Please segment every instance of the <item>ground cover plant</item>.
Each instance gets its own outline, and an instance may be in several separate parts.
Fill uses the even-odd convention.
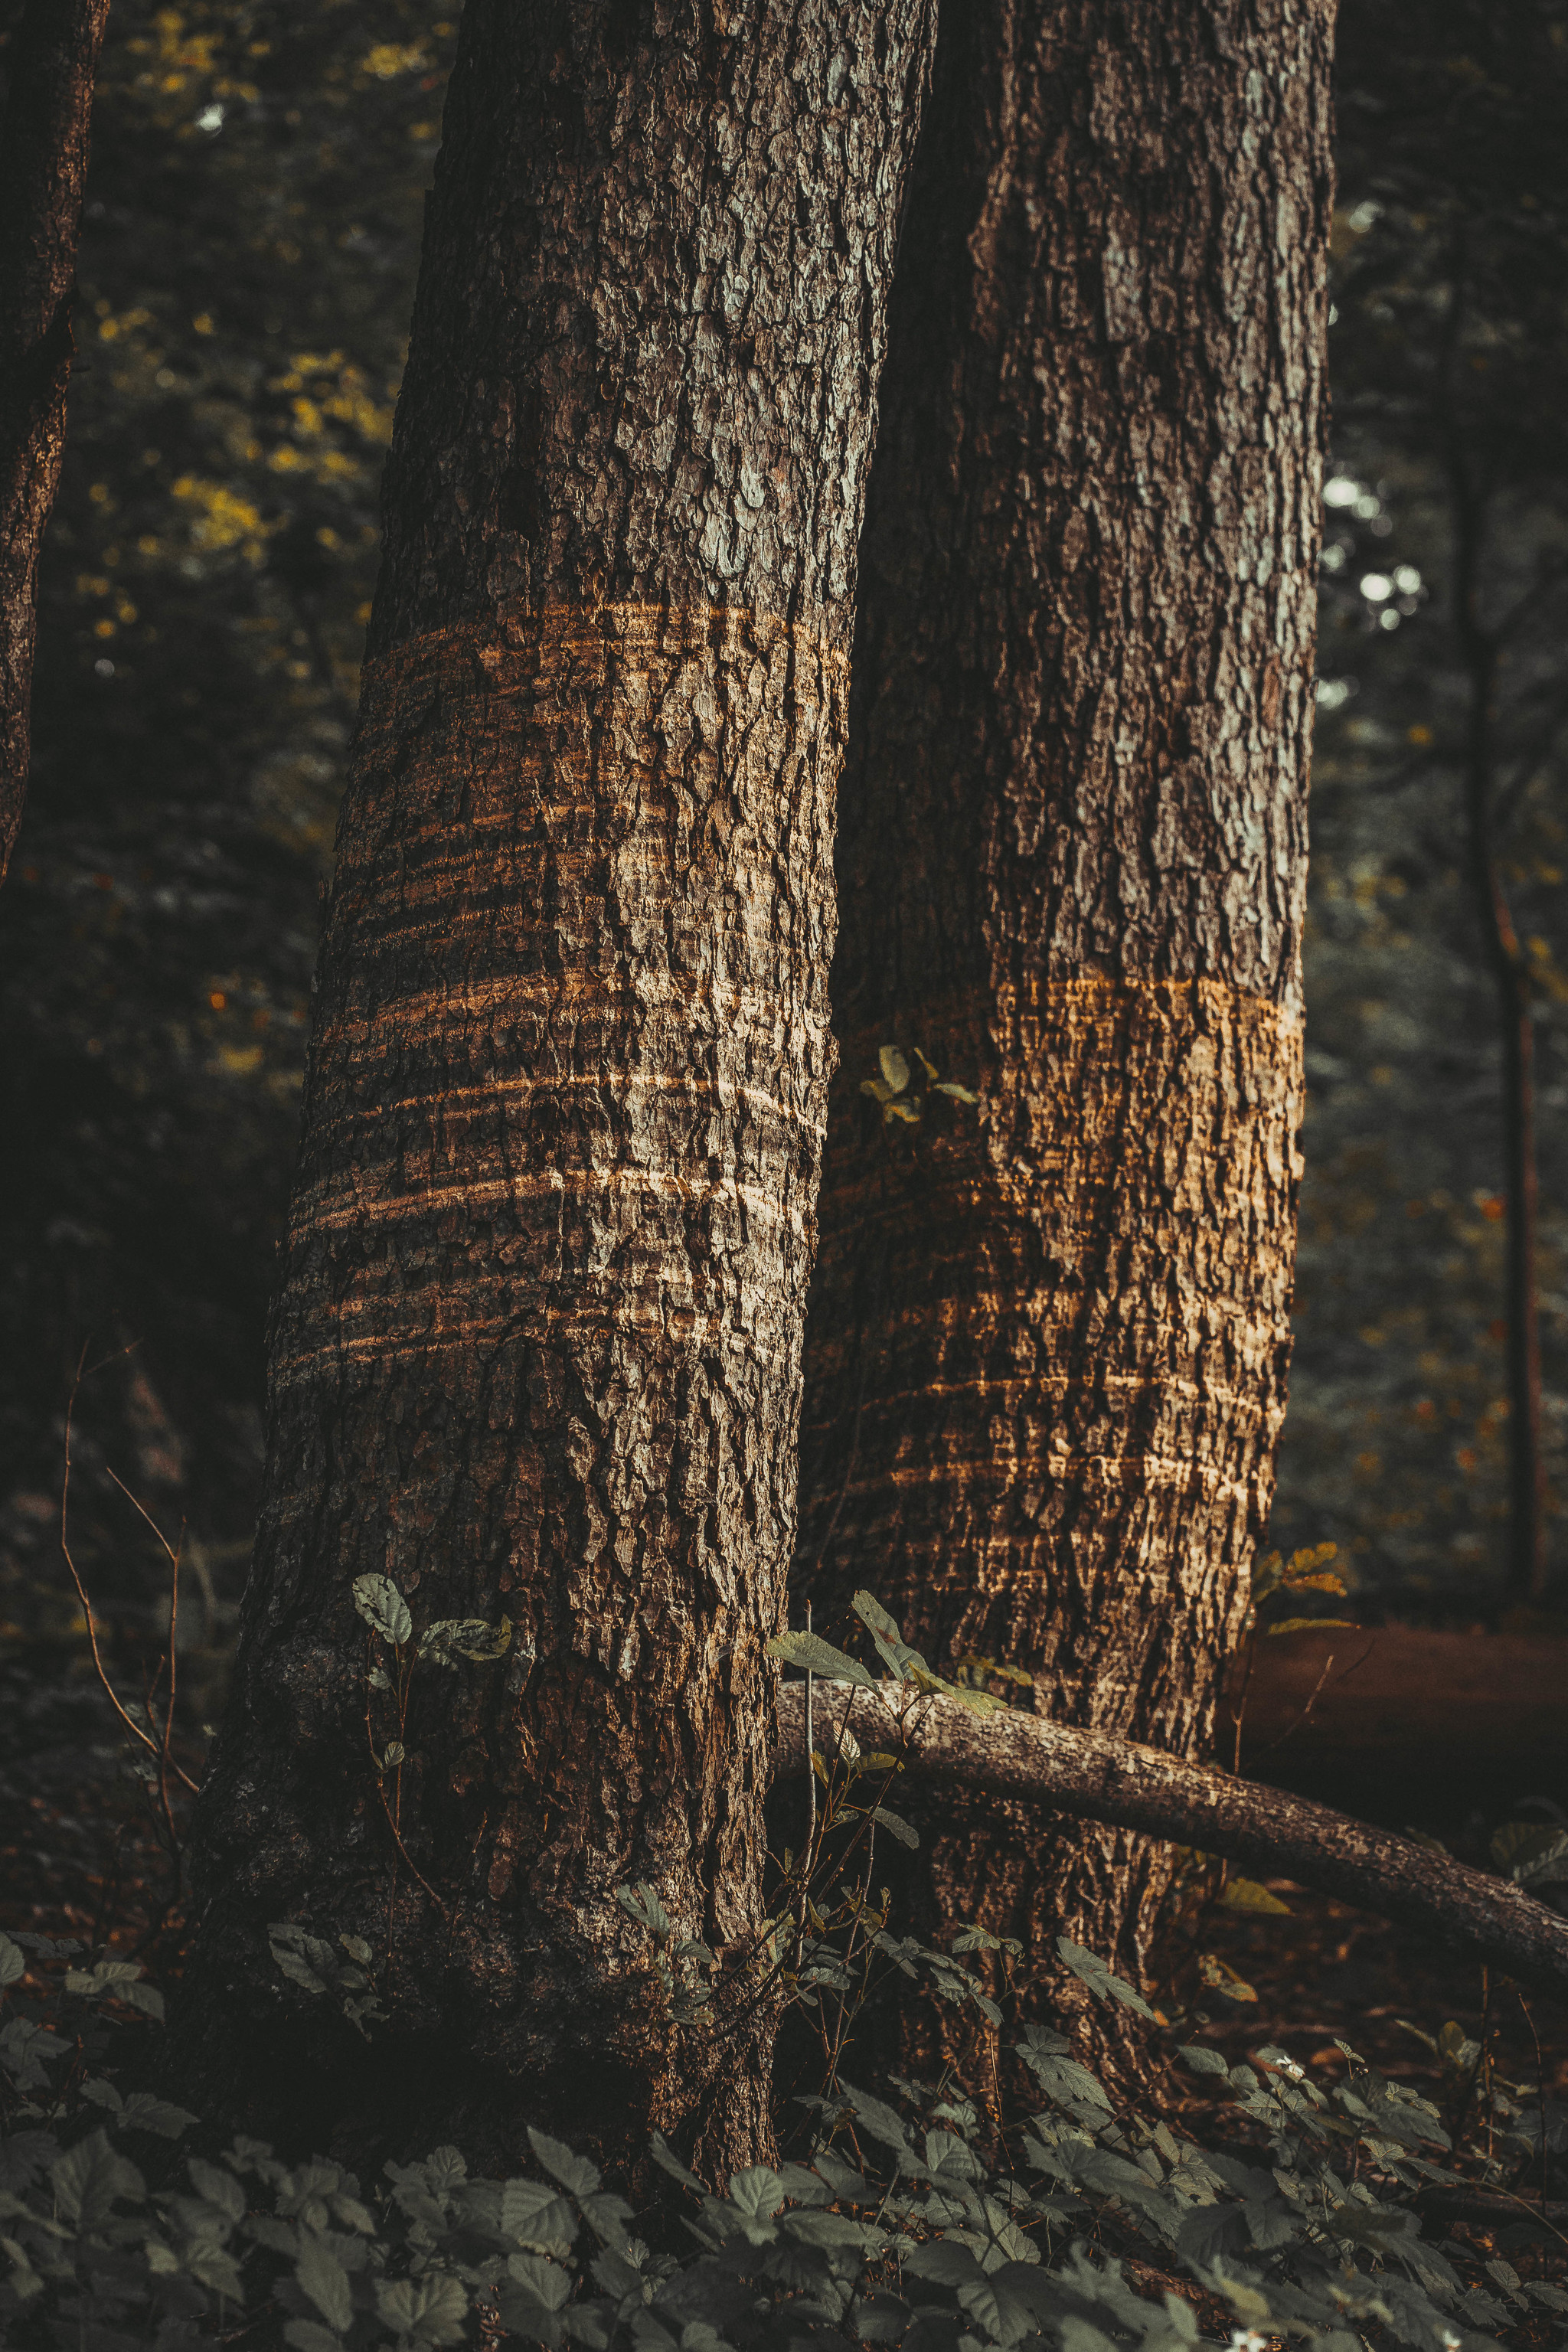
[[[812,2063],[779,2107],[779,2161],[700,2183],[660,2140],[633,2176],[616,2179],[538,2132],[491,2178],[451,2147],[395,2154],[271,2149],[253,2136],[219,2132],[157,2091],[164,1980],[176,1998],[184,1927],[157,1780],[79,1652],[73,1675],[58,1645],[25,1684],[31,1715],[4,1767],[8,1807],[33,1832],[5,1858],[0,2238],[13,2266],[0,2303],[5,2342],[88,2348],[241,2340],[296,2348],[517,2341],[716,2351],[844,2339],[922,2347],[1298,2343],[1327,2346],[1548,2344],[1568,2336],[1568,2017],[1341,1906],[1199,1871],[1161,1984],[1148,2001],[1081,1949],[1062,1952],[1087,1998],[1132,2021],[1148,2068],[1137,2099],[1107,2093],[1063,2035],[1023,2016],[991,1937],[961,1934],[935,1951],[901,1933],[884,1860],[915,1833],[890,1806],[895,1760],[834,1739],[830,1685],[819,1685],[820,1767],[798,1853],[781,1849],[773,1900],[774,1987],[805,2022]],[[889,2068],[860,2025],[877,1980],[912,1978],[981,2021],[989,2058],[974,2083]],[[272,1947],[278,1999],[334,2011],[378,2053],[377,1957],[279,1924]],[[713,1954],[682,1948],[649,1888],[622,1891],[658,1994],[697,2022],[712,2016]],[[364,1596],[371,1675],[390,1640],[416,1673],[416,1633],[381,1591]],[[199,1774],[201,1734],[184,1715],[181,1754]]]

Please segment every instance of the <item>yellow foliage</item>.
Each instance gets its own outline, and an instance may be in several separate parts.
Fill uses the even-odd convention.
[[[215,551],[258,540],[267,530],[258,509],[220,483],[205,481],[193,475],[181,476],[174,485],[174,497],[201,510],[192,530],[196,546]]]
[[[382,43],[374,46],[361,61],[361,69],[379,79],[390,79],[407,71],[423,71],[426,63],[426,53],[416,45]]]

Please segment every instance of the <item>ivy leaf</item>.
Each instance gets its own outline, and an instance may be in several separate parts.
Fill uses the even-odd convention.
[[[412,1633],[412,1620],[405,1601],[392,1580],[381,1574],[364,1574],[353,1580],[353,1593],[356,1611],[377,1636],[390,1646],[400,1647],[408,1642]]]
[[[827,1681],[847,1683],[873,1690],[877,1687],[875,1680],[862,1665],[814,1633],[803,1632],[787,1632],[769,1641],[766,1654]]]

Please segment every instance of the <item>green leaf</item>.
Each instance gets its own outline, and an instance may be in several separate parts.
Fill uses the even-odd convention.
[[[919,1832],[899,1815],[885,1807],[879,1805],[873,1809],[873,1819],[888,1829],[900,1843],[910,1849],[918,1849],[920,1843]]]
[[[372,1948],[363,1938],[342,1933],[339,1939],[342,1946],[353,1960],[368,1969],[373,1965],[374,1958]]]
[[[1184,2045],[1180,2047],[1177,2053],[1193,2071],[1201,2074],[1226,2075],[1228,2072],[1226,2059],[1217,2050],[1203,2045]]]
[[[298,2318],[288,2321],[283,2331],[283,2340],[292,2352],[342,2352],[341,2339],[336,2333],[309,2319]]]
[[[396,1740],[388,1743],[382,1759],[382,1769],[393,1769],[405,1759],[406,1750],[402,1742]]]
[[[846,2081],[841,2081],[842,2093],[853,2110],[857,2120],[874,2139],[907,2157],[910,2149],[906,2126],[892,2108],[871,2095],[859,2090]]]
[[[187,2174],[198,2195],[218,2210],[232,2224],[243,2221],[247,2210],[247,2200],[244,2189],[232,2172],[194,2156],[187,2162]]]
[[[93,2232],[110,2217],[114,2204],[121,2200],[142,2202],[146,2188],[141,2173],[111,2148],[105,2132],[100,2129],[73,2147],[49,2168],[58,2214],[84,2235]]]
[[[381,1574],[364,1574],[353,1580],[353,1593],[355,1609],[373,1632],[387,1644],[399,1647],[407,1643],[412,1633],[412,1620],[405,1601],[392,1580]]]
[[[654,2159],[663,2170],[689,2189],[700,2194],[707,2194],[700,2180],[682,2165],[670,2148],[663,2135],[657,2130],[652,2134],[651,2151]]]
[[[748,2218],[769,2219],[779,2210],[784,2200],[784,2185],[778,2173],[765,2166],[752,2166],[732,2176],[730,2184],[731,2200]]]
[[[579,2226],[576,2214],[569,2200],[547,2184],[519,2178],[502,2185],[500,2207],[500,2225],[503,2235],[534,2252],[563,2255],[571,2251]]]
[[[814,1633],[790,1631],[774,1637],[767,1645],[767,1654],[828,1681],[846,1683],[875,1690],[876,1681],[863,1666]]]
[[[634,1886],[622,1886],[616,1889],[616,1899],[622,1908],[639,1924],[653,1933],[662,1945],[673,1937],[673,1926],[655,1889],[645,1881]]]
[[[0,1987],[8,1987],[20,1979],[26,1972],[26,1963],[25,1953],[9,1937],[0,1931]]]
[[[1245,1878],[1237,1878],[1228,1881],[1219,1900],[1219,1907],[1241,1912],[1290,1916],[1289,1906],[1259,1883]]]
[[[437,1664],[448,1664],[452,1654],[482,1663],[503,1656],[511,1641],[512,1622],[503,1616],[494,1627],[482,1618],[440,1621],[428,1627],[419,1637],[419,1656]]]
[[[548,2312],[558,2311],[563,2307],[569,2298],[571,2281],[564,2269],[537,2255],[525,2253],[510,2256],[507,2272]]]
[[[1521,1885],[1568,1878],[1568,1834],[1555,1823],[1540,1824],[1515,1821],[1502,1824],[1490,1839],[1490,1854],[1495,1866]]]
[[[149,2131],[170,2139],[176,2138],[200,2121],[200,2116],[144,2091],[133,2091],[125,2099],[121,2119],[122,2127]]]
[[[331,2326],[342,2333],[352,2325],[353,2315],[352,2291],[348,2273],[334,2253],[314,2231],[303,2229],[300,2234],[300,2252],[294,2273],[300,2286]]]
[[[367,1681],[370,1687],[377,1692],[390,1692],[393,1687],[391,1679],[382,1666],[376,1665],[368,1673]]]
[[[853,1595],[852,1607],[870,1633],[880,1657],[892,1673],[904,1681],[930,1672],[920,1654],[903,1641],[900,1625],[868,1591],[859,1590]]]
[[[885,1045],[879,1049],[879,1061],[883,1079],[895,1096],[900,1093],[909,1086],[910,1073],[907,1059],[896,1046]]]
[[[405,2279],[376,2285],[376,2313],[383,2325],[395,2330],[405,2340],[419,2346],[445,2346],[463,2342],[467,2330],[468,2293],[460,2280],[447,2273],[427,2273],[418,2280]]]
[[[1135,1989],[1112,1973],[1107,1964],[1065,1937],[1058,1936],[1056,1948],[1063,1962],[1100,2000],[1116,2001],[1145,2018],[1152,2018],[1151,2008]]]
[[[601,2176],[593,2164],[564,2145],[532,2126],[528,2127],[528,2136],[537,2159],[548,2173],[579,2200],[591,2195],[600,2188]]]

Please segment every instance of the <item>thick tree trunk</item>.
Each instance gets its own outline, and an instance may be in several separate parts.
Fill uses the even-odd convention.
[[[109,13],[109,0],[28,0],[0,61],[8,84],[0,131],[0,881],[5,877],[22,814],[29,760],[31,687],[36,640],[39,552],[59,480],[73,345],[70,317],[97,64]]]
[[[294,2072],[279,2106],[304,2132],[384,2095],[389,2131],[504,2152],[529,2121],[616,2158],[661,2126],[717,2172],[768,2143],[769,2022],[682,2030],[616,1890],[647,1881],[680,1932],[723,1951],[757,1928],[771,1667],[793,1532],[801,1338],[827,1075],[833,797],[842,751],[856,549],[901,188],[929,62],[925,0],[642,8],[621,0],[469,0],[450,96],[385,496],[386,541],[316,1002],[300,1171],[271,1338],[269,1467],[237,1685],[199,1822],[201,1927],[183,2031],[189,2075],[268,2109],[268,2076]],[[366,1574],[393,1579],[416,1622],[506,1615],[516,1630],[500,1663],[415,1667],[402,1765],[376,1782],[390,1701],[366,1691],[367,1641],[350,1588]],[[266,1948],[269,1920],[371,1945],[392,2013],[357,2088],[326,2003],[296,2007]]]
[[[830,1632],[855,1585],[870,1586],[934,1663],[973,1651],[1030,1670],[1042,1712],[1187,1756],[1203,1752],[1268,1502],[1286,1384],[1301,1092],[1300,975],[1324,367],[1331,9],[1321,0],[989,0],[945,17],[900,263],[868,518],[839,841],[840,937],[832,985],[842,1069],[830,1113],[803,1415],[799,1586]],[[1064,1824],[1047,1836],[993,1808],[933,1822],[930,1880],[942,1908],[1020,1935],[1043,1965],[1060,1930],[1142,1975],[1171,1865],[1136,1835]],[[980,1092],[976,1111],[931,1094],[919,1124],[883,1124],[857,1089],[892,1043]]]

